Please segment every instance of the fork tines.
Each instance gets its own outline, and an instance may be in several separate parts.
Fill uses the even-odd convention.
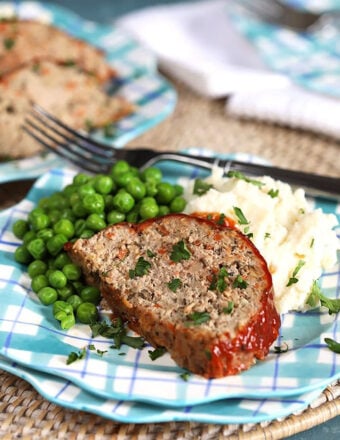
[[[22,129],[49,150],[70,161],[76,165],[89,171],[97,173],[106,171],[109,165],[112,164],[114,157],[114,151],[112,147],[108,145],[102,144],[82,133],[73,129],[58,119],[48,113],[38,105],[34,104],[29,114],[25,119],[25,124]]]

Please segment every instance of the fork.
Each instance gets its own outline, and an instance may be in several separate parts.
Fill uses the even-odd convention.
[[[340,11],[336,10],[324,12],[313,12],[300,9],[280,0],[239,0],[236,5],[243,7],[247,11],[253,14],[264,21],[274,24],[280,25],[284,27],[290,28],[296,31],[316,31],[332,25],[340,29]]]
[[[156,151],[148,148],[128,149],[118,149],[113,146],[99,142],[85,133],[74,130],[36,104],[34,104],[23,125],[22,129],[47,149],[68,160],[77,166],[92,173],[107,173],[117,160],[124,160],[142,170],[162,161],[172,161],[182,163],[196,167],[211,170],[218,166],[223,169],[224,174],[229,175],[234,171],[248,175],[255,176],[268,175],[296,186],[304,186],[310,195],[323,196],[330,198],[340,199],[340,178],[309,173],[229,159],[222,159],[215,157],[196,156],[189,154],[171,151]]]

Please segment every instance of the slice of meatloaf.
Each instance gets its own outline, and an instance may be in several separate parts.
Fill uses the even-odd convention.
[[[133,106],[120,96],[109,96],[102,89],[96,78],[84,72],[74,65],[65,67],[46,60],[41,62],[23,66],[0,79],[0,156],[13,158],[26,157],[41,151],[42,147],[20,129],[33,101],[35,102],[52,114],[74,128],[87,130],[104,126],[120,119],[133,111]]]
[[[94,75],[102,82],[107,81],[117,74],[107,61],[104,52],[83,40],[78,39],[70,35],[64,31],[52,25],[37,21],[13,20],[0,22],[0,75],[11,71],[24,64],[39,60],[47,59],[51,59],[57,63],[67,64],[74,63],[80,66],[84,70]]]
[[[73,261],[81,266],[88,282],[99,286],[103,296],[115,315],[123,318],[131,328],[143,336],[155,347],[165,347],[178,365],[207,378],[216,378],[237,373],[250,367],[256,359],[263,359],[268,352],[270,346],[277,337],[280,324],[280,318],[274,306],[271,276],[264,260],[250,240],[237,230],[222,226],[204,219],[182,214],[171,214],[137,224],[123,223],[108,227],[89,239],[79,239],[73,244],[69,243],[66,247]]]

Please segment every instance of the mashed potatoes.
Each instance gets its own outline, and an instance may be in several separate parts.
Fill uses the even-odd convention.
[[[185,196],[188,202],[185,213],[202,212],[214,212],[222,213],[234,221],[236,226],[249,236],[266,260],[273,279],[276,307],[281,314],[292,310],[304,310],[312,287],[313,281],[319,278],[323,270],[331,269],[336,262],[339,245],[339,241],[333,228],[337,225],[337,217],[331,214],[325,214],[319,209],[313,209],[309,204],[302,189],[293,190],[289,185],[266,176],[249,181],[234,177],[230,178],[222,177],[222,170],[217,168],[204,182],[213,186],[201,196],[193,194],[194,181],[188,184]]]

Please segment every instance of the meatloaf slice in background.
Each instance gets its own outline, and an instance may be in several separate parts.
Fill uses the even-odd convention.
[[[75,129],[82,129],[87,131],[91,128],[99,128],[116,121],[133,111],[133,105],[129,103],[123,98],[116,95],[110,96],[105,93],[95,77],[84,72],[76,65],[66,67],[47,60],[23,66],[4,76],[0,80],[0,156],[8,158],[28,157],[42,150],[41,146],[28,135],[23,132],[21,128],[33,102],[38,104],[49,112]]]
[[[102,83],[107,81],[117,74],[107,61],[104,52],[83,40],[81,40],[72,36],[61,29],[49,24],[37,21],[25,20],[13,20],[3,21],[0,24],[0,76],[25,64],[35,61],[47,59],[51,59],[57,63],[64,64],[75,63],[85,71],[94,75]]]
[[[68,243],[66,247],[72,260],[81,267],[89,283],[100,287],[102,294],[115,316],[120,316],[133,329],[154,346],[165,347],[178,365],[207,378],[216,378],[237,373],[250,367],[258,359],[263,359],[269,351],[269,347],[277,337],[280,324],[280,318],[274,306],[271,276],[265,261],[247,237],[237,230],[222,226],[204,219],[182,214],[172,214],[137,224],[122,223],[108,227],[89,239],[78,239],[74,244]]]

